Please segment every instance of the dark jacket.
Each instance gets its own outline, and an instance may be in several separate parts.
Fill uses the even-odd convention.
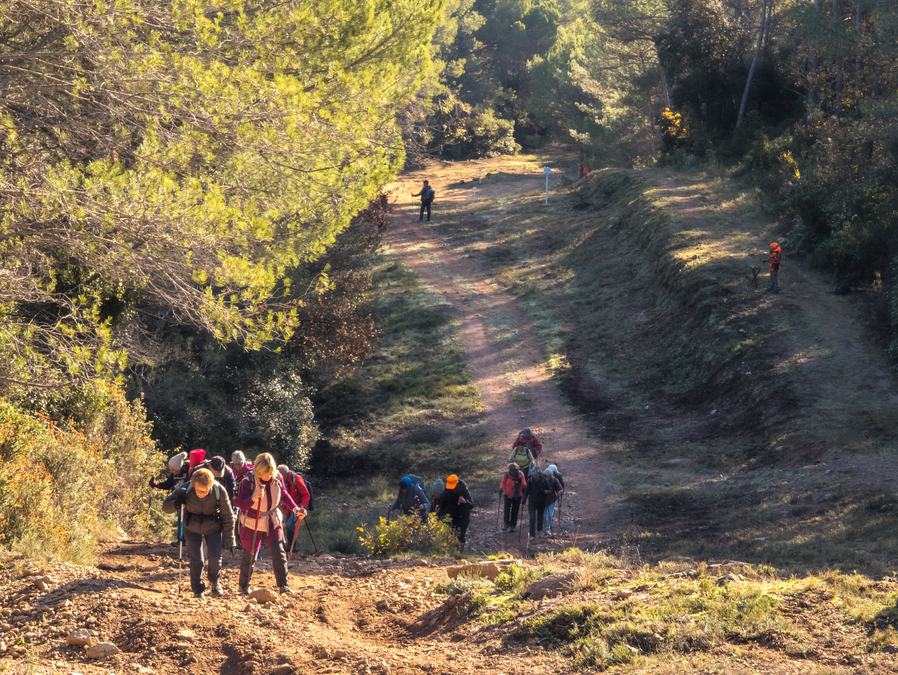
[[[220,478],[216,476],[215,480],[225,488],[232,506],[234,505],[236,484],[233,472],[229,466],[225,465],[223,473]],[[206,460],[194,467],[194,471],[204,467],[214,474],[210,460]]]
[[[446,488],[441,496],[436,510],[439,517],[449,516],[455,521],[468,517],[474,506],[472,498],[464,481],[460,480],[457,486],[453,489]],[[466,504],[460,504],[459,499],[464,497]]]
[[[535,471],[531,475],[528,481],[526,492],[526,499],[531,509],[543,509],[547,504],[553,503],[549,499],[553,492],[556,481],[542,471]]]
[[[202,535],[207,535],[221,531],[223,538],[223,546],[231,548],[235,545],[233,514],[230,501],[224,487],[214,482],[212,488],[207,496],[201,499],[196,495],[193,485],[185,485],[171,493],[162,506],[165,513],[177,513],[182,505],[185,507],[185,528],[186,532]]]
[[[544,502],[545,506],[549,506],[557,501],[558,497],[563,489],[563,485],[559,479],[558,475],[553,473],[545,472],[543,474],[543,478],[549,488],[549,492],[544,492]]]
[[[169,473],[166,479],[158,483],[152,483],[152,486],[158,489],[170,491],[182,486],[182,484],[188,479],[187,469],[187,465],[185,462],[182,472],[178,474]]]
[[[391,508],[405,515],[407,515],[417,512],[422,512],[426,514],[430,509],[430,503],[422,487],[418,484],[413,484],[411,488],[400,488],[396,498]]]
[[[425,187],[418,193],[416,193],[412,196],[421,196],[421,203],[432,203],[434,199],[435,195],[435,191],[429,186]]]

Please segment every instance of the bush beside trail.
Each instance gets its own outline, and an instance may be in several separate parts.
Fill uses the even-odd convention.
[[[79,561],[91,560],[95,556],[97,541],[122,528],[131,533],[147,533],[158,524],[146,507],[147,483],[165,459],[149,436],[150,427],[140,403],[127,401],[119,390],[110,388],[98,392],[83,417],[86,421],[80,425],[60,426],[45,418],[32,415],[4,399],[0,399],[0,461],[4,468],[0,476],[0,545],[34,556]]]

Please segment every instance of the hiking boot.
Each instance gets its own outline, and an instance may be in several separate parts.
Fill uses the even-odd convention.
[[[194,591],[194,597],[198,599],[203,599],[205,596],[205,592],[204,590],[200,590],[198,591]]]
[[[225,593],[220,583],[221,582],[217,582],[212,585],[212,589],[211,591],[214,596],[219,597],[224,597]]]
[[[250,591],[248,586],[240,586],[239,591],[240,594],[246,596],[244,595],[248,595]]]
[[[279,592],[283,594],[294,594],[294,591],[287,585],[283,585],[278,588]]]

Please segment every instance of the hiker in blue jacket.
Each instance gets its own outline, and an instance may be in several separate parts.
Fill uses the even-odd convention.
[[[426,519],[430,509],[430,503],[421,485],[415,482],[409,475],[404,475],[400,481],[397,497],[392,506],[390,511],[397,511],[401,514],[405,515],[409,515],[417,513],[421,515],[422,519]]]

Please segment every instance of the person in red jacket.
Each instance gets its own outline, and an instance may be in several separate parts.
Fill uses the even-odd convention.
[[[537,459],[542,451],[542,445],[530,428],[525,428],[520,432],[512,445],[512,450],[517,447],[522,445],[527,447],[530,449],[534,459]]]
[[[279,464],[278,470],[283,480],[286,489],[297,506],[307,511],[311,500],[311,493],[307,486],[303,477],[297,472],[291,471],[286,464]],[[294,532],[296,532],[297,517],[291,512],[286,518],[284,526],[284,533],[288,554],[296,544],[294,540]]]
[[[520,506],[526,490],[527,482],[524,474],[516,463],[510,463],[500,483],[500,494],[504,496],[503,523],[503,532],[514,532],[517,525]]]
[[[778,274],[782,259],[782,250],[777,242],[771,242],[769,247],[768,264],[770,275],[770,284],[767,292],[778,293],[779,289],[778,284]]]

